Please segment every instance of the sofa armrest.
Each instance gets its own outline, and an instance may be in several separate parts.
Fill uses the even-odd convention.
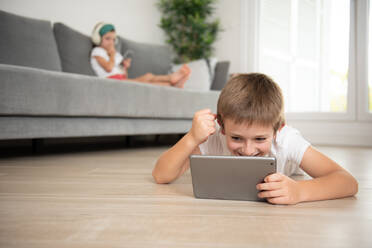
[[[211,90],[222,90],[228,79],[229,70],[230,62],[228,61],[221,61],[217,63],[215,69],[214,78],[211,86]]]

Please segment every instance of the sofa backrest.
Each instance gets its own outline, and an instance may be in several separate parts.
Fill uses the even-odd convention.
[[[61,71],[61,67],[60,60],[52,28],[51,22],[47,21],[28,18],[16,15],[0,10],[0,32],[1,36],[0,41],[0,63],[7,64],[31,67],[56,71]]]
[[[93,47],[90,37],[87,36],[61,23],[55,23],[53,29],[58,48],[59,53],[61,60],[62,70],[65,72],[96,76],[91,66],[90,61],[90,54]]]
[[[171,49],[167,46],[163,45],[156,45],[136,42],[120,37],[122,44],[122,48],[121,53],[124,54],[128,51],[132,51],[132,62],[131,66],[128,70],[128,74],[129,78],[133,78],[138,77],[146,73],[161,74],[168,74],[171,68],[172,60],[172,53]]]

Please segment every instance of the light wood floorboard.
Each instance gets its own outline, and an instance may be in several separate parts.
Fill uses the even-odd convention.
[[[10,158],[0,158],[0,247],[174,247],[330,247],[372,247],[372,148],[336,147],[323,147],[317,148],[334,159],[355,176],[359,183],[359,192],[356,197],[318,202],[302,203],[292,206],[276,206],[265,203],[243,201],[209,200],[195,199],[192,192],[191,177],[189,172],[173,184],[165,185],[156,185],[152,179],[151,172],[156,159],[167,148],[139,148],[32,156],[22,156]]]

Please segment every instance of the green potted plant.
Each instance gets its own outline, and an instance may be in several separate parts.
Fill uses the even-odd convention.
[[[160,0],[157,5],[162,14],[160,26],[165,32],[167,37],[167,43],[170,44],[176,55],[174,62],[177,63],[185,63],[199,59],[208,59],[213,54],[213,43],[216,41],[220,26],[218,19],[210,20],[213,13],[215,0]]]

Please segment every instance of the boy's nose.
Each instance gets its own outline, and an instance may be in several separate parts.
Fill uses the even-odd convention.
[[[243,152],[245,156],[254,156],[256,154],[256,150],[254,146],[249,144],[246,144],[243,148]]]

